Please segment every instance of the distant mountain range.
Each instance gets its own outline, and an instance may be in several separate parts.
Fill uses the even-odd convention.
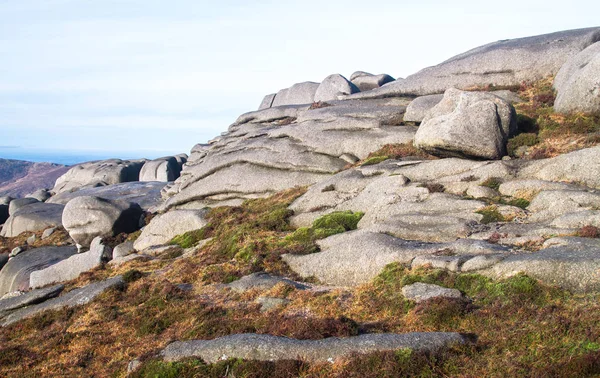
[[[39,189],[47,188],[49,189],[53,188],[57,178],[65,173],[69,168],[68,166],[51,163],[37,163],[18,160],[0,159],[0,196],[9,195],[13,197],[22,197]]]

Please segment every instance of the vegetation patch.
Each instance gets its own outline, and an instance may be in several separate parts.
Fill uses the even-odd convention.
[[[377,164],[388,159],[400,159],[408,157],[415,157],[421,159],[432,160],[437,158],[418,149],[411,143],[405,143],[403,144],[388,144],[376,151],[371,153],[364,161],[357,163],[362,166]]]
[[[480,182],[480,186],[487,187],[496,190],[498,190],[501,184],[502,184],[502,180],[500,178],[494,177],[490,177],[484,181],[481,184]]]
[[[588,225],[589,226],[585,226],[578,230],[577,235],[577,236],[581,237],[590,238],[599,238],[600,236],[600,228],[594,226]]]
[[[300,228],[285,238],[288,242],[298,243],[305,246],[306,249],[315,251],[316,246],[314,241],[347,231],[356,230],[359,222],[365,214],[363,212],[339,211],[324,215],[314,221],[312,226]]]
[[[483,224],[498,222],[503,222],[506,220],[503,215],[499,212],[497,207],[493,205],[487,206],[475,212],[484,216],[483,217],[480,222]]]

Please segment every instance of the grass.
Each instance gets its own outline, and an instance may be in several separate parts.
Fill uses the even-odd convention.
[[[217,208],[209,212],[209,222],[201,236],[214,238],[192,254],[176,260],[135,260],[118,267],[97,270],[67,285],[67,289],[97,279],[123,273],[127,283],[123,288],[109,290],[87,305],[68,310],[51,311],[0,329],[0,376],[88,376],[92,371],[95,376],[125,377],[128,361],[139,359],[143,366],[133,375],[139,377],[227,377],[323,377],[422,376],[426,377],[523,376],[593,376],[600,372],[600,303],[598,295],[580,296],[542,284],[525,274],[497,280],[474,274],[460,274],[425,268],[411,270],[398,263],[388,265],[372,282],[353,288],[334,288],[327,290],[300,290],[282,286],[263,291],[257,289],[244,293],[218,289],[213,283],[229,282],[251,272],[263,270],[276,274],[292,274],[279,258],[282,253],[309,253],[314,246],[314,236],[356,228],[361,213],[335,213],[319,219],[312,225],[309,239],[292,240],[296,231],[289,224],[288,205],[305,190],[298,188],[264,199],[248,201],[241,206]],[[155,358],[156,354],[174,340],[209,339],[242,332],[252,332],[306,339],[353,335],[369,332],[415,332],[420,331],[451,331],[478,335],[478,344],[451,348],[438,354],[428,354],[410,350],[354,356],[336,363],[310,364],[297,361],[271,362],[228,360],[211,365],[192,359],[169,364]],[[431,283],[460,290],[472,301],[436,300],[416,304],[402,297],[402,287],[415,282]],[[255,300],[261,296],[287,298],[288,304],[263,313]]]
[[[491,205],[483,208],[475,212],[484,216],[479,223],[485,224],[497,222],[504,222],[505,220],[504,216],[500,213],[495,205]]]
[[[312,226],[299,228],[285,238],[286,241],[303,245],[307,251],[316,251],[315,241],[321,239],[337,234],[357,229],[358,223],[365,214],[361,212],[343,211],[339,211],[324,215],[314,221]]]
[[[498,190],[501,184],[502,184],[502,180],[500,178],[494,177],[490,177],[481,183],[480,186],[487,187],[496,190]]]

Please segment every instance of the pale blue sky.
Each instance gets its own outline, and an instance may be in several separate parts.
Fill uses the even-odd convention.
[[[496,40],[599,25],[600,1],[503,1],[499,2],[414,0],[410,1],[295,1],[101,0],[0,0],[0,146],[139,152],[139,156],[188,151],[195,143],[205,142],[225,130],[241,113],[256,109],[264,95],[301,81],[320,81],[332,72],[348,76],[356,69],[402,77],[476,46]]]

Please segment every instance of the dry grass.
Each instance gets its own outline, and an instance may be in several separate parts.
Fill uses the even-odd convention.
[[[421,159],[432,160],[437,159],[437,157],[428,154],[414,147],[412,143],[407,143],[403,144],[389,144],[385,145],[381,148],[373,153],[369,154],[367,158],[357,163],[355,166],[364,166],[376,164],[389,159],[400,159],[408,157],[413,157]]]

